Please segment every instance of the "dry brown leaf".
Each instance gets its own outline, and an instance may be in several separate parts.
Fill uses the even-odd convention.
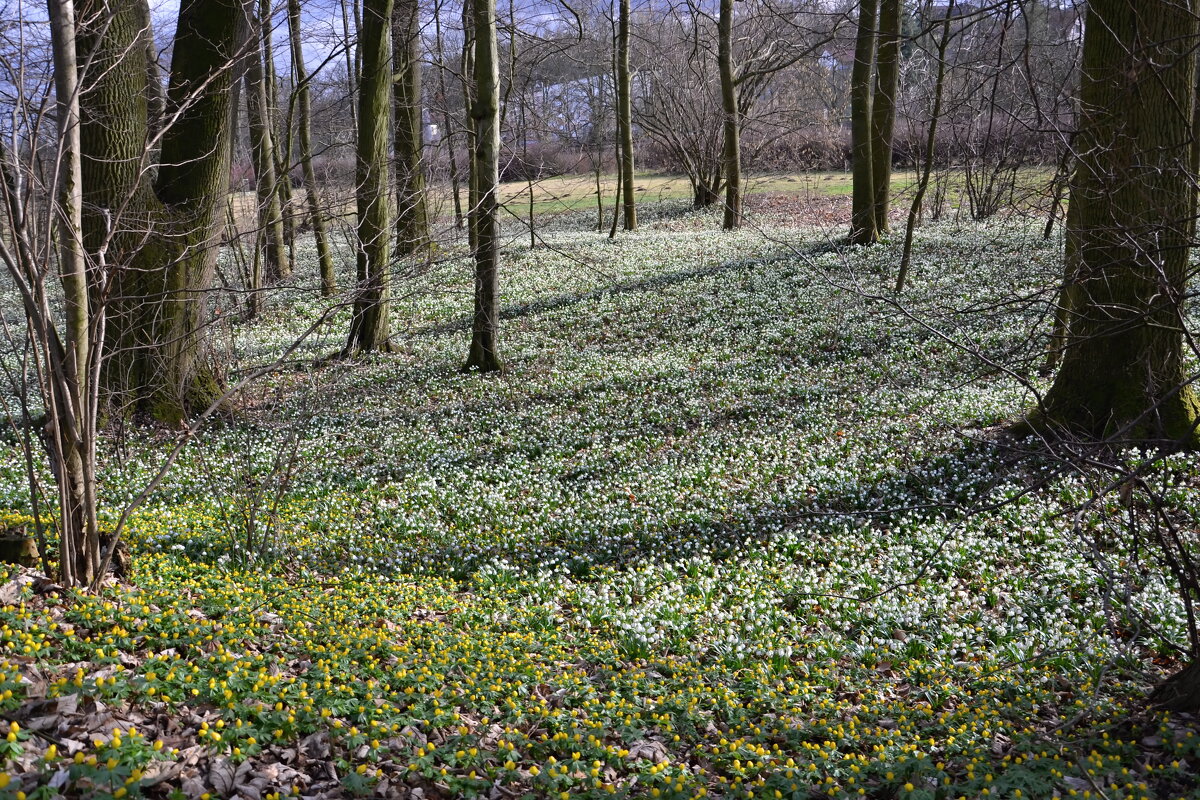
[[[231,797],[235,789],[235,779],[236,767],[228,758],[219,758],[210,764],[207,781],[214,791],[221,797]]]

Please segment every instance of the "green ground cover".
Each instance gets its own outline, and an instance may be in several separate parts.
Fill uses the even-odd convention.
[[[1175,667],[1172,646],[1185,638],[1183,608],[1158,572],[1118,587],[1080,535],[1111,509],[1063,515],[1090,495],[1087,475],[1061,474],[1034,458],[1017,461],[989,432],[1032,402],[1018,376],[1031,377],[1047,326],[1038,293],[1059,275],[1060,241],[1042,242],[1035,222],[925,228],[918,238],[911,293],[900,308],[884,299],[899,247],[839,251],[817,231],[792,230],[760,216],[746,233],[721,234],[717,216],[685,211],[678,200],[645,208],[643,231],[614,240],[582,231],[588,215],[555,217],[534,252],[515,242],[504,263],[503,376],[462,375],[471,271],[463,257],[406,276],[395,291],[396,354],[350,363],[315,363],[338,346],[346,319],[336,316],[232,419],[202,432],[131,524],[129,576],[99,596],[67,596],[21,572],[0,588],[0,706],[9,725],[0,797],[139,796],[623,797],[1138,798],[1191,796],[1200,744],[1190,720],[1144,710],[1146,686]],[[235,370],[271,357],[321,310],[311,274],[297,288],[275,295],[259,321],[229,329]],[[104,489],[109,510],[138,491],[163,457],[169,438],[161,432],[127,432],[105,452]],[[1191,525],[1200,509],[1194,462],[1180,456],[1156,473]],[[10,447],[0,459],[0,505],[10,526],[28,513],[20,456]],[[1105,551],[1113,563],[1131,555],[1117,539]]]

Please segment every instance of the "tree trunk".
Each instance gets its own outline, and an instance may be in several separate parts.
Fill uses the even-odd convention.
[[[693,184],[693,207],[697,209],[703,209],[708,208],[717,203],[720,198],[719,187],[719,180],[712,183],[702,175],[697,177]]]
[[[1068,331],[1071,313],[1070,307],[1073,297],[1071,285],[1073,276],[1078,268],[1078,247],[1079,213],[1084,210],[1078,204],[1068,203],[1064,223],[1064,261],[1063,280],[1057,292],[1051,335],[1042,372],[1047,375],[1051,374],[1059,365],[1068,342]],[[1072,150],[1078,135],[1078,130],[1071,138],[1068,150]]]
[[[419,0],[396,0],[392,22],[393,47],[395,143],[397,176],[397,215],[396,228],[398,255],[405,256],[419,252],[429,244],[429,233],[424,174],[419,9]]]
[[[132,262],[151,238],[151,219],[155,203],[148,178],[142,169],[148,144],[145,49],[135,47],[140,29],[139,15],[131,3],[110,6],[102,0],[84,0],[78,7],[77,50],[91,54],[80,95],[80,136],[83,209],[81,220],[84,248],[96,268],[108,272],[109,289],[106,297],[97,297],[96,307],[103,305],[107,321],[103,381],[108,404],[119,412],[137,410],[151,390],[147,354],[153,346],[152,319],[144,314],[147,277]]]
[[[153,352],[158,398],[152,409],[155,416],[171,422],[207,408],[221,394],[221,381],[203,356],[204,327],[208,321],[207,296],[215,270],[220,240],[220,209],[228,191],[231,153],[229,132],[234,109],[230,101],[244,22],[242,0],[185,0],[181,3],[174,43],[171,74],[167,94],[167,115],[178,115],[162,139],[162,159],[154,189],[167,220],[162,237],[166,258],[155,265],[158,293],[152,292],[148,299],[163,298],[162,308],[152,309],[158,325]]]
[[[479,204],[479,197],[476,179],[479,171],[475,162],[477,151],[477,133],[473,116],[474,112],[474,80],[475,36],[472,0],[466,0],[462,7],[463,46],[461,57],[460,79],[465,108],[465,123],[468,142],[467,221],[468,243],[472,253],[476,250],[478,241],[475,223],[477,219],[476,210]]]
[[[275,186],[282,224],[285,259],[281,264],[283,276],[290,276],[295,237],[295,222],[293,214],[290,174],[292,165],[291,156],[292,131],[284,125],[278,101],[282,86],[276,74],[273,40],[274,26],[272,0],[260,0],[260,18],[262,25],[263,75],[266,98],[265,114],[272,136],[271,154],[274,159]]]
[[[608,234],[609,241],[615,239],[616,234],[620,218],[620,210],[622,194],[622,176],[618,169],[614,198],[613,215]]]
[[[890,184],[892,169],[893,140],[896,112],[896,94],[898,89],[900,60],[900,0],[880,0],[878,20],[879,25],[875,91],[872,99],[871,116],[871,143],[873,208],[875,228],[879,236],[889,231]]]
[[[326,224],[322,208],[312,160],[311,117],[311,94],[304,61],[299,0],[288,0],[288,15],[292,57],[292,68],[296,83],[298,118],[299,155],[305,187],[307,203],[317,251],[323,296],[332,296],[336,290],[335,268]]]
[[[735,81],[732,48],[733,8],[734,0],[721,0],[718,30],[719,39],[718,52],[723,114],[723,157],[726,186],[723,229],[732,230],[741,227],[742,211],[739,108]]]
[[[536,249],[537,239],[535,215],[535,174],[529,157],[528,144],[528,128],[526,99],[523,91],[519,97],[519,109],[523,167],[526,172],[526,190],[528,194],[527,208],[530,243],[530,249]],[[514,19],[513,30],[516,30]]]
[[[87,84],[81,96],[81,169],[84,200],[83,241],[91,261],[111,276],[103,301],[106,317],[103,383],[108,403],[117,414],[146,413],[171,424],[208,405],[219,395],[219,380],[201,358],[205,297],[216,262],[217,206],[228,190],[232,69],[243,11],[238,0],[186,0],[180,5],[165,118],[172,121],[161,138],[161,165],[152,184],[145,168],[148,157],[145,48],[136,46],[140,28],[134,4],[90,0],[80,17],[79,48],[93,54]]]
[[[473,185],[476,197],[471,209],[472,227],[476,240],[474,249],[476,266],[475,306],[470,347],[464,370],[493,371],[502,369],[497,342],[499,310],[498,270],[500,237],[497,195],[499,147],[499,73],[495,0],[472,0],[472,24],[475,42],[473,64],[475,90],[471,116],[474,130]]]
[[[1149,699],[1151,704],[1161,709],[1173,712],[1194,714],[1200,712],[1200,662],[1193,662],[1160,684],[1151,694]]]
[[[1196,445],[1199,403],[1190,386],[1184,386],[1182,301],[1186,291],[1190,231],[1196,208],[1190,153],[1195,86],[1197,21],[1195,1],[1145,4],[1134,0],[1094,0],[1089,4],[1082,60],[1079,127],[1067,225],[1069,251],[1067,301],[1070,313],[1061,368],[1032,423],[1064,428],[1077,435],[1154,443],[1171,447]]]
[[[604,211],[602,185],[602,175],[603,153],[602,150],[593,167],[593,175],[595,187],[595,192],[597,204],[597,233],[603,233],[604,229]]]
[[[82,75],[80,143],[83,210],[81,220],[85,249],[96,262],[122,266],[148,236],[146,219],[133,220],[135,215],[144,217],[151,202],[150,186],[143,174],[148,139],[145,49],[139,46],[140,18],[134,4],[111,3],[101,0],[83,0],[78,7],[78,50],[90,55],[86,73]],[[124,293],[124,282],[115,288],[118,301]],[[117,276],[129,282],[137,276],[123,273]]]
[[[359,45],[361,72],[359,83],[356,166],[357,236],[357,290],[346,353],[390,350],[389,335],[389,273],[392,230],[390,216],[388,138],[391,71],[390,29],[393,9],[393,0],[367,0],[363,3]]]
[[[434,20],[436,53],[438,68],[439,95],[441,104],[444,132],[443,136],[447,149],[454,213],[455,227],[461,229],[465,225],[460,193],[460,178],[455,151],[451,116],[447,98],[445,57],[440,19],[440,6],[435,11]]]
[[[55,365],[48,411],[55,422],[50,431],[51,459],[58,464],[57,475],[60,495],[59,544],[59,580],[66,586],[91,584],[96,575],[100,560],[95,494],[95,409],[92,402],[92,337],[90,305],[82,230],[82,178],[80,124],[80,105],[74,5],[71,0],[50,0],[48,8],[53,56],[58,137],[55,233],[58,244],[58,268],[65,309],[65,338],[60,348],[46,331],[46,354]]]
[[[265,276],[268,283],[291,274],[276,169],[276,154],[269,91],[273,93],[273,87],[269,88],[264,61],[270,54],[264,52],[264,29],[270,25],[269,17],[263,18],[261,9],[252,24],[253,38],[246,63],[245,78],[247,112],[255,180],[259,228],[265,240]],[[261,286],[255,286],[250,288],[256,295]]]
[[[619,20],[614,17],[610,19],[612,48],[609,67],[614,89],[614,109],[616,116],[617,133],[614,142],[614,156],[617,167],[616,183],[614,191],[614,197],[613,214],[608,233],[609,240],[615,239],[620,219],[620,211],[623,192],[623,172],[620,159],[621,145],[619,113],[616,108],[618,98],[617,87],[619,70],[618,66],[619,56]]]
[[[955,0],[950,0],[946,8],[937,52],[938,64],[934,88],[934,101],[927,133],[919,181],[907,217],[904,242],[894,291],[897,296],[903,292],[909,268],[915,229],[921,214],[923,201],[929,185],[936,145],[937,130],[942,108],[947,67],[947,53],[952,33],[951,23],[955,8]]]
[[[854,244],[869,244],[878,241],[878,232],[875,222],[874,162],[872,156],[872,114],[871,79],[876,47],[876,20],[879,0],[860,0],[855,53],[851,77],[851,123],[853,174],[852,215],[849,241]]]
[[[344,39],[347,76],[347,92],[352,101],[349,105],[351,120],[351,127],[357,132],[357,107],[353,99],[357,97],[360,71],[359,65],[358,50],[353,44],[357,39],[359,31],[359,25],[358,0],[340,0],[341,21]],[[354,25],[351,24],[351,10],[353,10]]]
[[[166,101],[166,96],[158,61],[158,50],[154,37],[152,20],[147,0],[137,0],[135,4],[138,17],[137,23],[141,30],[141,43],[145,50],[148,111],[148,126],[151,137],[161,131]]]
[[[630,0],[620,0],[617,46],[617,84],[618,130],[620,142],[619,164],[623,190],[623,205],[624,209],[623,228],[627,231],[634,231],[637,227],[634,175],[634,148],[632,128],[632,88],[630,68]]]

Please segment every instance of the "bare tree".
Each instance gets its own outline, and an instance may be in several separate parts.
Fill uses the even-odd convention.
[[[419,0],[397,0],[392,18],[394,89],[394,104],[397,198],[396,231],[398,254],[409,255],[422,249],[429,243],[429,227],[425,186],[425,167],[422,118],[423,114],[420,44]]]
[[[623,229],[627,231],[637,230],[637,222],[634,177],[634,157],[632,98],[632,80],[630,68],[630,0],[619,0],[618,32],[616,42],[616,78],[617,121],[620,145],[619,150],[620,179],[623,193]]]
[[[639,27],[638,52],[641,79],[638,83],[637,121],[640,128],[660,152],[659,159],[662,165],[687,177],[691,185],[694,207],[705,209],[719,200],[722,181],[722,114],[719,98],[712,88],[720,82],[716,70],[716,59],[710,57],[713,32],[703,19],[681,14],[671,8],[660,18],[647,22]]]
[[[275,87],[266,67],[274,56],[267,45],[267,33],[271,25],[269,0],[260,0],[258,9],[251,17],[251,51],[246,60],[245,87],[248,123],[253,159],[257,202],[258,232],[265,256],[265,270],[261,278],[256,273],[251,295],[250,313],[256,311],[262,282],[274,282],[291,272],[279,192],[274,117],[272,110]]]
[[[455,149],[454,125],[448,97],[446,73],[449,71],[446,62],[440,3],[434,7],[434,19],[435,37],[434,44],[438,86],[437,101],[440,108],[443,131],[440,138],[446,145],[454,213],[455,227],[461,228],[465,225],[460,190],[460,174]]]
[[[475,278],[475,303],[470,348],[464,369],[485,372],[500,370],[502,365],[498,350],[499,293],[498,278],[500,247],[497,192],[500,142],[499,58],[497,42],[495,0],[471,0],[471,10],[474,46],[472,55],[474,87],[471,117],[473,134],[471,228],[474,234]]]
[[[357,119],[358,125],[356,150],[357,250],[357,285],[346,355],[364,351],[386,351],[390,349],[390,295],[389,276],[392,236],[388,146],[389,108],[391,96],[391,53],[390,34],[393,11],[393,0],[367,0],[363,4],[358,49],[361,61]]]
[[[920,176],[911,203],[906,222],[904,243],[894,291],[898,295],[903,291],[909,270],[915,231],[918,219],[929,184],[936,149],[938,125],[941,115],[947,69],[947,53],[953,32],[952,23],[955,11],[955,0],[949,0],[942,23],[941,32],[936,51],[936,76],[934,81],[933,100],[927,131]]]
[[[76,22],[72,0],[51,0],[48,5],[52,41],[58,133],[56,217],[54,221],[58,240],[58,270],[66,311],[62,335],[55,326],[37,266],[28,261],[31,255],[28,239],[22,253],[0,252],[22,292],[31,331],[39,344],[47,419],[45,437],[48,452],[58,478],[60,521],[60,574],[63,584],[90,583],[98,573],[100,562],[99,534],[96,515],[95,449],[96,445],[95,364],[98,348],[94,348],[86,259],[82,236],[83,177],[81,156],[79,72],[75,38]],[[10,179],[6,184],[10,221],[18,232],[26,220],[20,190]],[[15,175],[6,157],[6,179]]]
[[[309,77],[304,60],[300,0],[288,0],[288,19],[293,77],[296,85],[295,93],[298,116],[296,123],[299,147],[299,158],[304,182],[307,205],[317,251],[322,290],[324,296],[330,296],[336,291],[336,277],[325,214],[321,204],[319,188],[313,163],[311,91]]]
[[[849,240],[855,244],[868,244],[877,241],[879,236],[875,215],[874,169],[872,154],[872,101],[871,78],[877,43],[876,31],[879,0],[860,0],[858,7],[857,32],[851,86],[851,107],[853,182],[853,207]]]
[[[723,166],[725,175],[726,187],[723,227],[727,230],[740,228],[742,220],[742,207],[740,125],[733,61],[733,0],[720,0],[718,47],[718,53],[723,118]]]
[[[900,0],[879,0],[875,83],[871,106],[871,160],[874,226],[880,236],[889,231],[890,190],[893,154],[893,138],[896,116],[896,97],[899,79],[901,50],[900,25]]]
[[[840,15],[822,11],[820,4],[807,2],[776,4],[767,0],[758,0],[720,7],[717,17],[710,16],[695,2],[648,11],[637,28],[639,70],[637,123],[650,142],[649,154],[656,165],[685,174],[692,186],[693,205],[698,208],[714,205],[726,192],[726,214],[740,221],[745,163],[803,127],[817,123],[811,108],[797,108],[793,101],[800,93],[796,85],[812,81],[803,68],[833,37]],[[795,168],[795,162],[788,159],[787,168]]]

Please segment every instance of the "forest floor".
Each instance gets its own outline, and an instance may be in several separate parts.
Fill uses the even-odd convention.
[[[347,362],[322,360],[341,346],[347,317],[335,313],[269,378],[251,387],[238,414],[203,429],[130,522],[128,570],[98,595],[67,594],[30,570],[13,568],[0,584],[1,797],[574,797],[1169,798],[1193,796],[1200,757],[1196,718],[1147,710],[1147,689],[1179,666],[1173,653],[1186,639],[1185,615],[1171,584],[1123,532],[1133,511],[1095,492],[1106,480],[996,434],[1033,402],[1062,242],[1040,238],[1041,220],[935,224],[919,231],[910,288],[899,303],[890,296],[899,247],[838,248],[834,219],[800,227],[782,199],[756,199],[745,231],[721,233],[719,217],[673,201],[646,205],[638,234],[591,234],[588,211],[547,218],[534,249],[516,224],[503,263],[502,375],[460,374],[468,340],[472,272],[459,243],[446,243],[444,259],[398,276],[392,307],[395,353]],[[273,293],[253,323],[227,312],[223,358],[233,375],[273,358],[322,312],[311,244],[301,242],[296,283]],[[105,446],[103,472],[105,525],[147,483],[176,439],[171,431],[126,429]],[[0,528],[28,524],[27,483],[18,449],[0,439]],[[1200,511],[1196,462],[1178,456],[1149,475],[1193,529]]]

